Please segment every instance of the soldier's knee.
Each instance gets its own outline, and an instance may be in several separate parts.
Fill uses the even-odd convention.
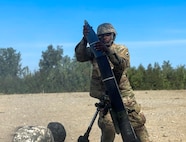
[[[104,116],[102,112],[100,112],[98,122],[98,126],[102,129],[106,128],[110,129],[114,128],[114,127],[111,116],[110,117],[110,113],[108,113],[105,115]]]
[[[141,110],[141,106],[139,104],[135,104],[133,107],[128,110],[128,114],[129,118],[130,121],[132,126],[133,126],[134,129],[144,126],[144,125],[146,122],[146,118],[144,114]]]

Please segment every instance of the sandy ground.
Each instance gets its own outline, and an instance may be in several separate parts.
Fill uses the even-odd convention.
[[[63,124],[67,132],[67,136],[65,142],[76,142],[78,137],[84,134],[94,114],[96,109],[94,105],[98,100],[89,97],[88,93],[54,93],[52,94],[36,94],[18,95],[20,94],[12,95],[0,95],[0,142],[11,142],[14,131],[18,126],[29,125],[41,125],[46,126],[50,122],[59,122]],[[150,138],[153,142],[186,142],[186,90],[181,90],[177,91],[135,91],[136,96],[137,100],[142,106],[144,112],[146,116],[147,120],[146,126],[149,132]],[[97,125],[97,119],[95,124],[94,124],[89,138],[91,142],[99,142],[100,135],[100,131]],[[117,135],[115,142],[122,142],[121,136]]]

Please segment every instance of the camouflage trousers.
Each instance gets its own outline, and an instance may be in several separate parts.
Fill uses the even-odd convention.
[[[141,142],[150,142],[148,133],[146,128],[145,125],[146,120],[144,115],[141,111],[140,104],[139,106],[136,102],[135,105],[133,105],[134,110],[130,110],[128,114],[128,116],[132,126],[133,126],[135,132],[140,141]],[[112,119],[109,112],[107,114],[103,116],[103,114],[104,113],[100,112],[98,121],[98,125],[101,130],[102,135],[101,136],[101,142],[113,142],[115,138],[115,130],[114,125],[112,121]]]

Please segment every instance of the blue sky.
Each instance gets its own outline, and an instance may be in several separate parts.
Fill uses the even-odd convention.
[[[162,65],[163,61],[169,61],[174,68],[181,65],[186,65],[186,0],[118,0],[114,1],[108,0],[96,0],[92,1],[78,0],[32,0],[5,0],[0,2],[0,48],[6,48],[11,47],[15,49],[16,51],[21,53],[22,61],[22,66],[28,66],[30,70],[38,70],[39,59],[41,59],[42,51],[46,51],[48,46],[52,44],[55,48],[58,44],[63,46],[64,54],[73,57],[75,45],[79,42],[82,37],[82,28],[85,18],[95,30],[99,24],[106,22],[112,23],[117,32],[116,43],[123,44],[127,46],[130,52],[131,58],[131,66],[135,66],[138,67],[140,63],[145,67],[151,63],[152,65],[156,62]]]

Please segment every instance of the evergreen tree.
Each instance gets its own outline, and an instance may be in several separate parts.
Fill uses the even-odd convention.
[[[40,80],[41,84],[40,84],[43,91],[44,92],[55,92],[57,91],[56,80],[62,80],[59,72],[60,70],[62,60],[63,50],[60,46],[57,46],[57,49],[53,48],[52,44],[51,46],[50,44],[47,49],[47,50],[42,52],[42,60],[41,58],[39,63],[40,71]]]
[[[17,53],[13,48],[0,48],[0,92],[3,93],[15,93],[19,92],[21,84],[20,83],[20,78],[19,78],[21,75],[21,56],[20,52]]]

